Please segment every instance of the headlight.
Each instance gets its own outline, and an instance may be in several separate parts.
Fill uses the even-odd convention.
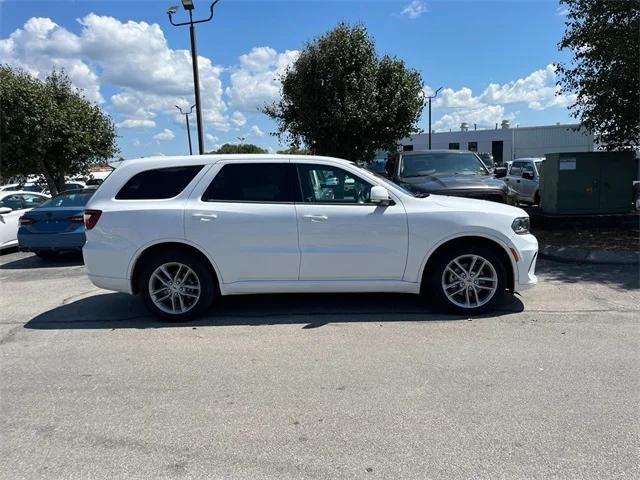
[[[530,221],[529,217],[517,217],[513,222],[511,227],[516,234],[528,234],[530,226]]]

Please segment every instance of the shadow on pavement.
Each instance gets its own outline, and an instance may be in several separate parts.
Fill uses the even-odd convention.
[[[606,284],[618,288],[631,290],[640,289],[640,270],[638,266],[630,265],[584,264],[574,263],[568,263],[546,260],[541,260],[537,268],[537,273],[543,275],[545,280],[556,281],[566,283],[592,282]]]
[[[387,322],[406,321],[441,321],[464,320],[468,318],[442,312],[425,303],[420,297],[413,295],[389,294],[316,294],[258,295],[223,297],[207,316],[190,322],[182,323],[163,322],[149,315],[143,305],[140,298],[118,293],[110,293],[92,296],[69,303],[43,313],[30,320],[24,327],[30,329],[107,329],[215,326],[248,326],[290,324],[302,324],[304,329],[316,328],[332,323]],[[507,294],[497,310],[487,314],[485,318],[521,312],[525,307],[516,296]]]
[[[63,253],[51,259],[42,259],[34,254],[5,263],[0,265],[0,270],[40,269],[43,268],[55,268],[75,266],[79,266],[84,264],[82,254],[80,253]]]

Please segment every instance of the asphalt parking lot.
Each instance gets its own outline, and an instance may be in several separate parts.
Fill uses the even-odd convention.
[[[226,298],[208,317],[189,324],[163,324],[148,317],[138,298],[100,290],[90,284],[77,257],[47,263],[29,254],[15,252],[0,256],[0,373],[0,477],[8,479],[219,478],[231,479],[348,478],[423,479],[640,478],[639,456],[640,440],[640,293],[638,267],[539,263],[540,286],[507,299],[496,314],[471,320],[442,314],[414,297],[401,295],[297,295]]]

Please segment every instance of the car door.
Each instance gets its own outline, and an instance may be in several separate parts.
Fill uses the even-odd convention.
[[[12,211],[8,213],[0,215],[0,247],[9,246],[17,241],[18,219],[26,210],[24,207],[21,195],[16,194],[6,196],[0,200],[0,207],[7,207],[12,209]]]
[[[303,198],[302,202],[296,204],[301,255],[300,280],[401,280],[406,264],[408,236],[406,213],[403,205],[398,201],[388,205],[373,204],[368,200],[372,184],[350,171],[328,164],[298,162],[297,166]]]
[[[521,185],[522,177],[523,161],[514,161],[511,165],[508,173],[504,180],[518,195],[518,199],[522,199]]]
[[[523,199],[529,201],[533,201],[534,193],[537,189],[538,180],[535,173],[535,169],[532,161],[526,161],[523,165],[520,182],[520,189],[519,191]],[[529,175],[534,178],[525,178],[525,174]]]
[[[216,264],[224,283],[263,280],[298,280],[300,260],[297,225],[294,202],[300,198],[297,174],[293,165],[288,161],[254,161],[240,162],[236,160],[217,163],[198,184],[190,198],[185,213],[185,237],[204,247]]]

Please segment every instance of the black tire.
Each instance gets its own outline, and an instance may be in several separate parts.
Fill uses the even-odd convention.
[[[175,322],[184,322],[202,315],[211,305],[218,292],[216,280],[207,265],[203,264],[200,258],[186,251],[177,250],[160,252],[152,257],[144,260],[138,280],[138,290],[141,294],[146,307],[152,314],[163,319]],[[150,281],[153,274],[160,266],[173,263],[181,264],[191,269],[199,282],[200,290],[199,298],[183,313],[173,313],[165,311],[158,307],[152,298],[150,290]],[[193,284],[193,277],[189,277]]]
[[[54,251],[50,251],[44,250],[42,251],[35,251],[34,253],[40,258],[44,260],[50,260],[55,259],[58,255],[58,253]]]
[[[483,246],[460,246],[446,250],[438,254],[429,264],[423,278],[424,291],[431,299],[444,308],[453,312],[471,316],[480,314],[493,309],[503,296],[506,288],[506,269],[500,257],[493,249]],[[480,302],[475,302],[471,293],[471,307],[461,306],[448,297],[442,284],[444,275],[448,265],[455,259],[466,255],[473,255],[481,258],[489,263],[495,272],[497,281],[495,291],[485,303],[479,304],[484,300],[480,292]],[[480,285],[493,286],[493,282],[485,282]],[[482,270],[489,271],[489,266]],[[447,275],[452,275],[447,269]],[[452,288],[448,293],[454,293]]]

